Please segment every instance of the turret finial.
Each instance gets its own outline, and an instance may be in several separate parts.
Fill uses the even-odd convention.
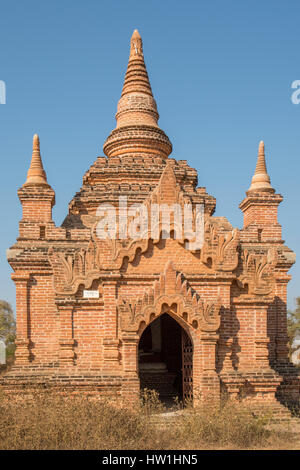
[[[270,178],[267,172],[265,154],[265,149],[264,142],[260,140],[259,147],[257,161],[255,172],[251,182],[250,188],[249,188],[248,192],[274,192],[270,182]]]
[[[46,174],[42,162],[40,152],[40,144],[39,137],[36,133],[33,138],[33,149],[31,162],[30,167],[27,174],[27,179],[24,185],[48,185],[47,180]]]

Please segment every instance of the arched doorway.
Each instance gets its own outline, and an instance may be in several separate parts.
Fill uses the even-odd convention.
[[[167,313],[163,313],[149,325],[145,329],[142,334],[139,343],[138,353],[140,385],[141,389],[147,388],[156,391],[162,401],[171,403],[176,396],[180,401],[185,401],[192,398],[193,382],[193,372],[192,368],[193,362],[193,345],[190,337],[177,321]]]

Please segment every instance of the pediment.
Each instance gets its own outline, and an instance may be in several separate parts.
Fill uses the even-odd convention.
[[[118,309],[120,316],[120,326],[123,331],[137,331],[142,321],[147,325],[153,320],[165,311],[166,307],[176,306],[175,311],[179,319],[187,323],[197,330],[201,331],[212,332],[217,331],[220,325],[220,317],[221,301],[219,297],[212,301],[207,301],[201,298],[193,288],[189,285],[188,281],[182,273],[177,271],[173,262],[168,260],[164,270],[160,275],[151,288],[145,291],[143,296],[137,299],[126,298],[122,297],[118,299]]]

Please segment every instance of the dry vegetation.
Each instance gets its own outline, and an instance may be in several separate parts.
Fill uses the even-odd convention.
[[[256,418],[237,405],[226,405],[220,408],[208,407],[196,410],[188,409],[169,420],[167,414],[160,418],[163,407],[154,393],[148,392],[144,393],[139,408],[132,411],[127,407],[93,399],[83,396],[66,397],[44,392],[35,392],[33,395],[16,399],[7,399],[4,395],[0,395],[0,449],[153,449],[209,449],[300,448],[299,439],[286,425],[276,430],[271,430],[268,425],[269,417]]]

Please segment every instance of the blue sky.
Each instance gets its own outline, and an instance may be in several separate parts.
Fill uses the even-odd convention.
[[[56,204],[53,214],[56,225],[61,224],[67,212],[68,203],[81,186],[83,174],[98,156],[103,154],[102,145],[115,124],[114,118],[128,60],[130,36],[136,27],[142,35],[147,68],[160,115],[160,124],[173,143],[173,158],[186,160],[199,171],[199,186],[206,186],[208,192],[217,198],[216,215],[227,217],[234,226],[242,227],[242,214],[238,207],[248,188],[255,167],[258,144],[262,138],[265,142],[268,168],[273,187],[285,197],[279,209],[279,220],[283,227],[283,239],[296,253],[300,252],[299,182],[300,158],[300,105],[291,104],[292,82],[300,79],[299,45],[300,41],[300,1],[257,1],[220,0],[192,1],[148,0],[130,1],[70,0],[32,1],[34,0],[1,2],[0,29],[1,56],[0,61],[0,80],[6,81],[7,103],[0,106],[1,203],[0,260],[0,297],[15,305],[15,290],[5,252],[15,241],[21,216],[21,207],[17,197],[17,190],[25,180],[31,156],[32,135],[37,132],[40,136],[42,156],[49,182],[56,192]],[[300,296],[300,262],[289,271],[293,276],[288,292],[288,305],[293,309],[295,296]]]

